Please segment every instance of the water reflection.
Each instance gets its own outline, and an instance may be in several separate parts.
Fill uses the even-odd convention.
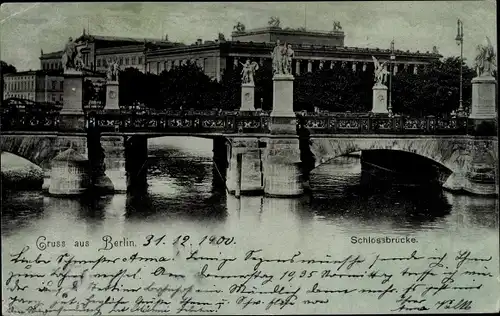
[[[25,192],[2,192],[2,219],[1,223],[2,231],[2,235],[9,235],[17,230],[36,224],[44,215],[44,197],[38,192],[29,191]]]
[[[170,194],[166,196],[159,193],[138,193],[127,196],[125,217],[132,221],[140,220],[155,221],[169,219],[203,221],[213,220],[218,221],[224,220],[227,214],[225,203],[225,196],[221,194],[215,194],[208,196],[201,194],[193,194],[190,199],[184,195],[173,197],[169,196]]]

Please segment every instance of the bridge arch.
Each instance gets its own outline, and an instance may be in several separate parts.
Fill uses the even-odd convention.
[[[4,151],[23,158],[46,170],[50,168],[50,163],[55,156],[62,151],[68,148],[73,148],[79,152],[83,153],[87,153],[87,143],[86,138],[76,136],[58,137],[57,133],[34,134],[2,134],[0,137],[0,151],[4,152]]]
[[[340,137],[319,138],[311,137],[311,143],[310,148],[316,159],[315,168],[333,159],[353,152],[367,150],[390,150],[401,151],[415,154],[429,159],[447,168],[453,173],[461,173],[465,172],[465,166],[469,166],[473,158],[470,145],[470,140],[463,138],[443,138],[417,136],[413,137],[382,137],[379,135],[372,137],[368,136],[362,137]]]
[[[36,165],[45,169],[50,168],[50,161],[58,154],[54,149],[54,142],[56,137],[44,137],[13,135],[2,135],[0,147],[0,151],[7,152],[25,159]]]

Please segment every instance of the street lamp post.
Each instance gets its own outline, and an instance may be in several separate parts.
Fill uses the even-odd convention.
[[[388,109],[389,115],[392,115],[392,86],[393,66],[393,60],[395,60],[394,47],[394,38],[391,42],[391,47],[390,45],[391,52],[389,65],[390,69],[389,80],[389,100]]]
[[[463,82],[462,78],[463,66],[463,23],[459,18],[457,21],[457,35],[455,39],[457,43],[457,45],[460,45],[460,76],[459,97],[459,105],[457,113],[460,117],[464,114],[463,111],[463,107],[462,90]]]

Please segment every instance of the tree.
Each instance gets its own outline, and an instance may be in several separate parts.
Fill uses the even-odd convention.
[[[297,78],[294,87],[294,107],[296,111],[306,110],[312,112],[316,106],[322,110],[333,112],[366,112],[370,110],[371,104],[370,92],[373,85],[370,76],[358,69],[354,71],[349,67],[337,65],[332,69],[319,69],[312,73],[307,73]]]
[[[127,68],[119,73],[119,96],[120,104],[126,106],[131,106],[137,102],[144,102],[145,84],[145,76],[147,76],[135,68]]]
[[[0,97],[3,103],[5,85],[4,80],[4,76],[5,74],[16,73],[17,71],[17,69],[12,65],[0,60]]]
[[[231,69],[226,69],[223,74],[219,83],[219,88],[218,88],[220,104],[220,108],[226,110],[232,110],[239,109],[241,102],[241,76],[239,72],[235,70]],[[240,67],[236,68],[240,70]]]
[[[460,94],[460,59],[457,57],[450,57],[441,61],[437,61],[426,66],[422,71],[417,74],[402,72],[393,77],[392,88],[392,98],[393,112],[396,113],[417,116],[432,115],[439,116],[448,114],[458,109]],[[463,91],[462,96],[464,108],[469,109],[472,95],[472,86],[471,81],[475,75],[474,70],[463,64]]]
[[[211,79],[194,63],[186,63],[188,64],[176,67],[168,71],[163,71],[159,76],[158,86],[159,88],[159,98],[162,100],[157,105],[152,107],[158,108],[181,109],[179,108],[187,109],[191,108],[201,110],[206,109],[210,109],[217,106],[215,97],[217,88],[211,81]]]

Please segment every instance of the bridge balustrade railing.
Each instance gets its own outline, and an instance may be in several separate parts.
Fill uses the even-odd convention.
[[[57,131],[59,127],[59,110],[26,109],[20,110],[17,108],[3,108],[0,112],[0,120],[1,124],[0,129],[6,131]]]
[[[467,134],[467,119],[456,117],[447,119],[430,116],[418,118],[401,116],[387,117],[389,116],[379,116],[368,114],[363,114],[335,116],[298,115],[298,128],[307,128],[311,134],[398,134],[441,135],[458,135]]]
[[[179,112],[161,112],[148,110],[108,112],[100,110],[86,111],[86,127],[99,126],[102,131],[117,132],[175,132],[192,133],[265,134],[269,132],[269,124],[270,116],[266,113],[232,113],[220,111]],[[461,135],[467,134],[468,130],[467,118],[452,117],[447,119],[434,117],[379,116],[368,113],[344,113],[340,115],[313,115],[301,113],[297,113],[297,128],[307,128],[311,134],[396,134]],[[1,129],[5,131],[57,131],[59,127],[59,111],[53,109],[49,110],[29,109],[20,110],[15,107],[1,108]]]
[[[98,126],[102,132],[143,132],[180,133],[267,133],[268,117],[254,116],[250,117],[234,115],[219,115],[205,112],[196,114],[190,113],[180,113],[142,112],[138,113],[134,112],[124,113],[125,112],[114,113],[93,112],[86,114],[87,127]]]

